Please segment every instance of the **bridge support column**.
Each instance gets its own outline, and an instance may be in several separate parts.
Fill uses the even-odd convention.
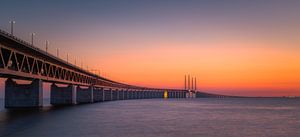
[[[87,88],[82,88],[79,86],[77,86],[76,93],[76,97],[77,103],[89,103],[93,102],[93,87],[91,86]]]
[[[180,98],[179,93],[177,90],[175,93],[175,97],[178,98]]]
[[[143,93],[144,99],[148,99],[149,98],[148,93],[150,91],[143,91]]]
[[[66,87],[59,87],[55,84],[54,83],[51,85],[50,102],[53,105],[67,105],[76,104],[76,89],[74,85],[70,85]]]
[[[146,97],[147,99],[151,99],[152,97],[152,95],[153,91],[149,90],[151,91],[146,91]]]
[[[103,88],[94,88],[93,93],[93,102],[97,102],[104,101],[103,90]]]
[[[112,89],[107,89],[102,91],[104,91],[104,101],[111,101],[112,99]]]
[[[132,99],[132,91],[128,90],[127,93],[128,99]]]
[[[141,99],[145,99],[146,97],[145,96],[145,92],[147,91],[142,90],[141,93],[140,99],[141,97]]]
[[[160,94],[160,98],[164,98],[164,91],[161,91]]]
[[[170,94],[172,94],[169,90],[168,93],[168,98],[172,98],[172,95]]]
[[[112,100],[118,100],[118,89],[114,90],[112,90]]]
[[[147,96],[148,94],[147,98],[150,99],[152,98],[152,95],[153,91],[148,91],[148,92]]]
[[[145,91],[142,90],[140,94],[140,99],[145,99]]]
[[[152,91],[147,91],[146,96],[147,94],[147,99],[151,99],[151,95]]]
[[[146,91],[141,90],[140,93],[139,99],[140,97],[140,99],[144,99],[145,97],[144,92]]]
[[[142,90],[140,91],[139,92],[139,99],[143,99],[144,95],[144,91]]]
[[[137,91],[133,91],[133,99],[137,99]]]
[[[119,100],[124,100],[124,90],[122,89],[120,90],[119,91],[119,95],[118,93],[119,97]]]
[[[156,91],[151,91],[151,98],[155,98],[155,95]]]
[[[128,98],[128,90],[123,90],[124,92],[124,100],[127,100]]]
[[[149,99],[151,98],[151,92],[153,91],[146,91],[146,98]]]
[[[5,108],[13,108],[32,107],[38,107],[42,106],[43,100],[43,90],[42,81],[40,80],[33,80],[31,84],[18,84],[10,78],[8,78],[5,83]]]
[[[117,96],[116,100],[120,100],[120,90],[118,89],[116,90]]]
[[[137,91],[136,95],[136,99],[140,99],[141,93],[141,91]]]
[[[139,92],[141,91],[135,91],[135,99],[139,99]]]
[[[151,97],[151,91],[146,91],[146,99],[150,99]]]

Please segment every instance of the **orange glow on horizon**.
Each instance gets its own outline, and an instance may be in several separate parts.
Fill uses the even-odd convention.
[[[99,66],[92,66],[98,68],[102,68],[109,73],[109,78],[119,81],[127,83],[150,87],[169,88],[184,88],[184,74],[190,74],[197,77],[198,89],[204,91],[218,91],[224,94],[229,91],[255,90],[274,91],[283,91],[280,95],[300,95],[299,91],[300,87],[300,66],[299,61],[300,55],[297,50],[274,48],[262,48],[258,45],[253,47],[240,48],[234,45],[227,48],[221,48],[213,46],[210,48],[193,45],[184,47],[179,44],[171,43],[167,44],[163,43],[155,48],[144,50],[131,50],[115,55],[107,56],[99,61]]]

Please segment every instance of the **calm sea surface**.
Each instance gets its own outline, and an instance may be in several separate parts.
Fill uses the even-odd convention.
[[[187,137],[191,136],[216,137],[300,137],[300,99],[250,98],[245,99],[240,99],[151,99],[137,100],[115,101],[74,106],[59,108],[54,108],[50,106],[46,106],[42,110],[34,111],[10,111],[3,109],[3,100],[1,101],[0,118],[0,136],[11,137],[9,136],[24,137],[98,137],[102,136],[115,137],[121,136],[130,137]]]

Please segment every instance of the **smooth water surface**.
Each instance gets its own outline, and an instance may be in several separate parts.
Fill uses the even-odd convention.
[[[225,137],[299,137],[300,133],[300,99],[274,98],[251,98],[203,99],[151,99],[137,100],[115,101],[58,108],[48,106],[40,110],[10,111],[2,108],[0,111],[0,136],[7,137],[13,136],[20,137],[84,137],[94,137],[105,136],[114,137],[118,136],[133,137],[185,137],[192,136]]]

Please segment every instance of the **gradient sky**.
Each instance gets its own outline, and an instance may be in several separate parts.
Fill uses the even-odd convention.
[[[92,0],[86,1],[68,0],[2,0],[0,7],[0,28],[9,31],[9,20],[15,20],[15,34],[25,40],[29,41],[31,32],[36,32],[35,42],[37,47],[44,48],[45,39],[50,41],[50,52],[54,54],[57,47],[60,51],[60,56],[65,58],[68,52],[73,63],[77,57],[77,65],[81,62],[90,69],[100,69],[102,75],[117,81],[144,86],[167,88],[184,88],[184,74],[190,74],[197,77],[198,89],[206,92],[233,95],[256,96],[300,96],[300,1],[296,0],[160,0]]]

